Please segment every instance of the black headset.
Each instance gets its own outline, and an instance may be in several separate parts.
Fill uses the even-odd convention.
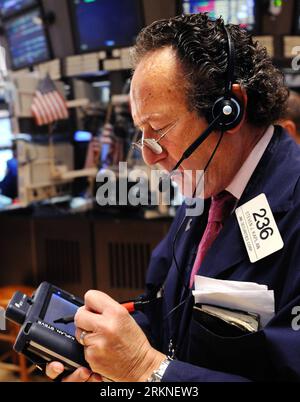
[[[231,129],[237,126],[240,122],[243,116],[243,106],[241,102],[234,96],[232,90],[232,86],[234,81],[235,65],[235,48],[228,29],[224,26],[225,31],[227,36],[228,50],[228,57],[227,76],[224,96],[217,99],[212,108],[212,119],[214,120],[217,116],[221,115],[221,118],[218,124],[221,130],[226,131]]]
[[[185,150],[182,156],[175,166],[172,171],[178,169],[182,162],[190,156],[204,141],[208,137],[210,133],[216,129],[220,130],[224,132],[234,128],[239,124],[243,117],[244,113],[244,105],[234,95],[232,91],[232,87],[234,79],[235,67],[235,48],[229,32],[224,24],[224,30],[227,36],[228,52],[227,79],[226,77],[225,91],[224,95],[216,100],[212,108],[209,120],[209,125],[204,132],[202,132],[198,138]]]

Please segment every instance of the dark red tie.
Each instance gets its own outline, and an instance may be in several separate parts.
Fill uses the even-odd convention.
[[[233,195],[226,191],[222,191],[221,193],[212,198],[212,199],[209,211],[208,222],[205,230],[201,240],[199,244],[197,253],[195,261],[192,270],[190,278],[190,288],[192,288],[194,283],[194,279],[208,250],[209,249],[221,230],[226,219],[232,212],[236,203],[237,199]]]

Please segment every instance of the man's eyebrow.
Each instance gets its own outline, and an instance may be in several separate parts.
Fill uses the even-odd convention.
[[[143,124],[147,123],[150,119],[161,118],[163,115],[163,113],[157,112],[153,113],[152,113],[145,116],[142,120],[138,122],[134,122],[134,125],[138,128],[142,126]]]

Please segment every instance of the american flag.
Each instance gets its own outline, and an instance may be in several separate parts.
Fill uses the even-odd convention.
[[[68,119],[69,114],[65,99],[61,95],[56,88],[54,83],[48,75],[40,81],[32,102],[31,110],[34,117],[38,126],[50,124],[56,121],[61,120]]]

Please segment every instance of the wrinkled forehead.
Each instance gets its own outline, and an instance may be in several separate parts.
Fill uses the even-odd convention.
[[[133,118],[135,119],[142,114],[151,113],[153,109],[171,109],[180,107],[181,104],[185,104],[185,98],[183,84],[183,72],[179,61],[177,60],[175,52],[170,48],[164,48],[151,53],[145,56],[138,65],[135,71],[132,79],[130,96]]]

